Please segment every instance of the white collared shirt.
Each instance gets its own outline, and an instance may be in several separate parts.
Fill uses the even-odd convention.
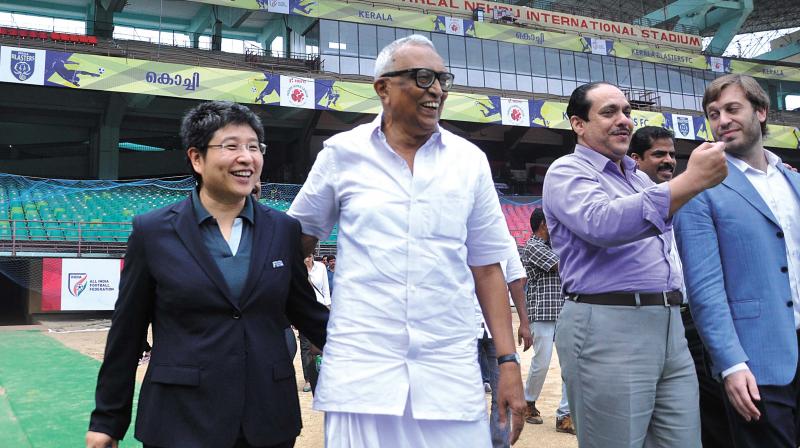
[[[520,255],[516,254],[509,259],[500,262],[501,269],[503,273],[506,284],[510,284],[516,280],[523,278],[527,278],[526,272],[521,262]],[[476,321],[480,323],[476,334],[478,339],[482,338],[485,330],[488,338],[492,338],[492,335],[485,320],[482,310],[478,301],[477,296],[473,296],[476,309]],[[510,291],[510,288],[507,292],[509,300],[509,305],[513,304]],[[516,244],[512,238],[512,244]]]
[[[678,250],[677,245],[676,239],[672,230],[671,231],[671,246],[669,254],[671,260],[676,267],[679,272],[683,273],[683,267]],[[686,290],[685,281],[682,279],[680,287],[681,292],[683,297],[682,304],[687,304],[688,302],[687,292]]]
[[[309,280],[314,288],[317,301],[326,306],[330,307],[331,303],[330,291],[328,279],[327,270],[323,263],[315,261],[313,261],[313,266],[309,273]]]
[[[393,415],[402,416],[409,394],[414,419],[475,420],[485,418],[486,410],[477,358],[475,332],[474,283],[469,266],[492,265],[517,254],[500,207],[486,156],[473,144],[441,128],[415,153],[413,176],[406,162],[389,146],[381,129],[381,115],[372,122],[327,139],[289,213],[301,222],[303,233],[324,240],[335,224],[339,223],[336,285],[324,352],[325,360],[314,399],[314,409],[325,411]]]
[[[800,220],[800,199],[795,194],[787,179],[778,169],[778,164],[782,163],[780,158],[768,150],[764,150],[768,163],[766,173],[752,167],[744,161],[726,153],[726,159],[742,172],[763,199],[778,222],[784,234],[787,255],[790,289],[794,306],[794,317],[796,328],[800,328]],[[733,372],[747,368],[744,363],[740,363],[722,372],[722,376],[726,377]]]
[[[229,248],[233,256],[237,254],[241,239],[243,227],[243,221],[241,217],[236,217],[233,222],[233,223],[229,240],[227,242]]]

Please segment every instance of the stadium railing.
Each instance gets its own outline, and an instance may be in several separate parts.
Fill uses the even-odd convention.
[[[72,221],[22,220],[10,219],[0,221],[0,251],[15,256],[21,253],[74,253],[79,256],[85,254],[98,254],[119,255],[124,253],[127,246],[127,239],[131,231],[132,222],[102,222],[98,221],[88,222]]]

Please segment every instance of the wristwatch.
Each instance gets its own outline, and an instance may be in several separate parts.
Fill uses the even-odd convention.
[[[518,364],[516,365],[520,365],[520,359],[519,354],[515,352],[516,353],[500,356],[497,358],[497,362],[498,366],[504,363],[509,362],[514,362]]]

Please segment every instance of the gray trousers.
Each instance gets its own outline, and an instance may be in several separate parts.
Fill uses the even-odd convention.
[[[701,447],[698,381],[685,337],[679,307],[649,306],[640,307],[595,305],[568,301],[564,305],[558,321],[555,341],[567,390],[568,400],[580,447],[620,447],[697,448]]]

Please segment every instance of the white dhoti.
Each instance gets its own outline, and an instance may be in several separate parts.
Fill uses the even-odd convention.
[[[409,396],[402,416],[337,412],[325,412],[325,448],[459,448],[468,447],[473,448],[491,447],[488,416],[480,420],[472,421],[442,420],[422,420],[412,418]]]

